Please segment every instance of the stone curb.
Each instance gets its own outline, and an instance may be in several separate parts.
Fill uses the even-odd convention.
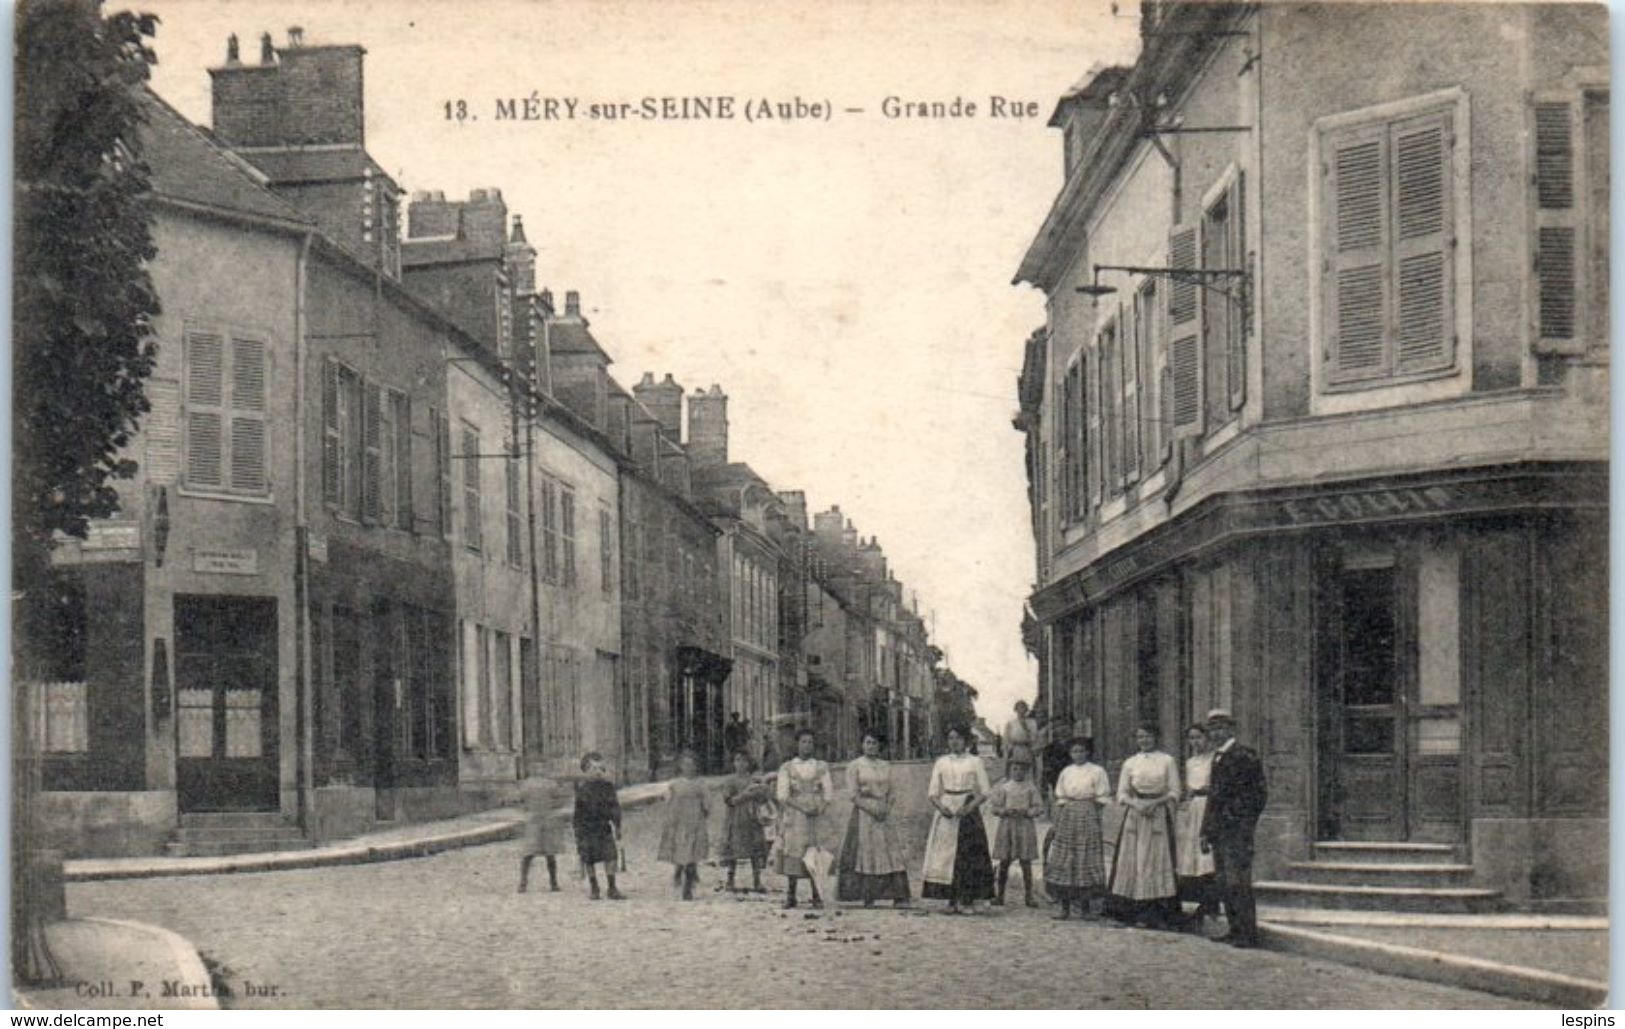
[[[1348,937],[1278,924],[1260,923],[1262,940],[1272,949],[1402,977],[1461,987],[1556,1007],[1592,1008],[1604,1005],[1609,990],[1606,983],[1478,959]]]
[[[199,875],[216,875],[354,865],[423,857],[450,850],[512,840],[522,835],[526,822],[522,819],[516,819],[415,839],[369,844],[354,844],[300,851],[263,852],[215,857],[131,859],[82,859],[65,862],[63,877],[66,883]],[[623,810],[633,810],[653,804],[665,798],[665,783],[643,783],[617,791]]]
[[[199,984],[211,982],[210,975],[196,948],[189,940],[166,928],[146,923],[96,917],[84,917],[79,921],[118,926],[153,937],[155,945],[164,947],[176,973],[174,979],[180,983]],[[185,1010],[219,1010],[221,1006],[215,996],[181,998],[184,1002],[172,1006]]]

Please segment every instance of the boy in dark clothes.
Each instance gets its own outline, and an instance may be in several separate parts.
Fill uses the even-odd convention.
[[[573,823],[579,857],[589,876],[591,899],[598,900],[601,896],[595,867],[599,862],[604,865],[607,882],[607,897],[612,900],[626,899],[618,890],[615,880],[617,852],[616,840],[621,828],[621,811],[615,788],[609,780],[602,756],[596,752],[589,752],[582,757],[580,765],[587,778],[577,784]]]

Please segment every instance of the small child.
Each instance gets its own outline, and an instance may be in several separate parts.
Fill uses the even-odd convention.
[[[735,873],[738,860],[749,860],[753,882],[752,892],[763,893],[761,874],[767,853],[767,844],[757,808],[771,796],[769,789],[752,778],[753,763],[747,752],[739,751],[733,755],[734,773],[722,786],[722,796],[726,807],[720,856],[727,875],[726,890],[735,893]]]
[[[556,855],[566,851],[565,827],[568,820],[569,795],[561,783],[552,779],[543,778],[527,781],[525,791],[528,819],[527,835],[523,845],[518,893],[527,893],[529,870],[535,856],[545,857],[550,892],[559,892]]]
[[[670,863],[674,866],[673,885],[681,887],[683,900],[693,900],[697,877],[697,864],[706,858],[709,850],[707,823],[710,807],[706,788],[698,779],[698,763],[694,754],[685,750],[678,759],[678,777],[669,783],[667,815],[657,853],[657,860]]]
[[[1035,785],[1027,779],[1031,767],[1026,762],[1012,762],[1009,766],[1009,778],[996,785],[990,794],[989,809],[999,820],[992,856],[998,863],[995,905],[1003,906],[1012,862],[1018,862],[1022,870],[1026,907],[1038,907],[1033,895],[1032,862],[1038,855],[1037,837],[1034,819],[1044,811],[1043,799]]]
[[[601,862],[604,866],[608,887],[607,895],[610,900],[624,900],[616,885],[617,838],[621,828],[621,811],[614,785],[609,781],[603,757],[596,751],[586,753],[579,764],[586,778],[576,785],[574,817],[574,829],[579,858],[588,875],[591,900],[600,900],[600,890],[595,868]]]

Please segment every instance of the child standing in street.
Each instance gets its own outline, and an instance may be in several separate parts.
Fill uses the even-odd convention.
[[[998,865],[995,904],[1003,907],[1012,862],[1019,863],[1022,871],[1026,907],[1037,907],[1033,894],[1032,863],[1038,856],[1037,836],[1034,819],[1044,811],[1043,799],[1035,784],[1027,779],[1031,768],[1026,762],[1016,761],[1009,764],[1009,777],[993,788],[989,804],[990,810],[999,820],[992,856]]]
[[[589,877],[591,899],[598,900],[601,896],[595,866],[603,863],[607,881],[607,897],[612,900],[624,900],[616,885],[617,838],[621,828],[621,810],[613,783],[609,781],[603,757],[597,752],[588,752],[581,759],[580,766],[586,778],[576,786],[574,828],[579,858]]]
[[[673,885],[681,887],[683,900],[693,900],[697,876],[697,864],[707,857],[709,849],[707,823],[710,807],[706,787],[698,779],[698,763],[694,754],[685,750],[678,760],[678,777],[669,783],[666,819],[657,853],[657,860],[671,863],[674,867]]]
[[[734,773],[722,786],[722,796],[726,807],[720,856],[727,875],[726,890],[734,893],[737,862],[748,861],[752,872],[752,892],[762,893],[761,871],[767,854],[767,843],[757,811],[760,804],[770,796],[769,789],[752,779],[753,764],[749,755],[741,750],[733,755]]]
[[[528,819],[527,832],[522,851],[518,892],[527,893],[529,870],[535,856],[545,857],[550,892],[558,892],[557,856],[567,850],[565,830],[568,819],[569,794],[558,780],[543,778],[528,781],[525,790]]]

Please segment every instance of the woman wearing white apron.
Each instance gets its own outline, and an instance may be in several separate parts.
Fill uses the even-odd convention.
[[[1176,869],[1180,898],[1197,903],[1198,908],[1190,924],[1192,930],[1201,931],[1205,919],[1218,916],[1218,902],[1214,887],[1215,866],[1212,852],[1203,852],[1200,843],[1200,829],[1206,809],[1213,757],[1204,725],[1196,724],[1186,731],[1186,759],[1184,781],[1184,798],[1176,814]]]
[[[975,900],[994,898],[994,877],[986,832],[979,810],[991,788],[983,760],[966,752],[969,733],[964,727],[950,729],[947,737],[950,753],[939,758],[933,767],[927,793],[935,812],[926,844],[922,891],[922,897],[949,900],[948,914],[956,914],[973,909]]]
[[[1157,729],[1147,723],[1134,733],[1139,752],[1125,761],[1120,772],[1117,799],[1123,810],[1108,892],[1112,912],[1123,921],[1158,928],[1169,928],[1178,920],[1179,906],[1175,870],[1173,812],[1181,797],[1178,769],[1173,757],[1156,749]]]

